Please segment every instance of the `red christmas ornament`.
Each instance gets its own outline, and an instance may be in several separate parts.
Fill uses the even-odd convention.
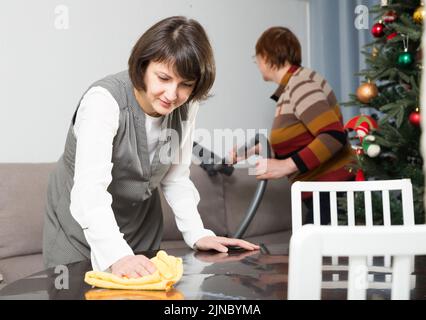
[[[367,180],[365,178],[364,172],[360,169],[358,169],[356,175],[355,180],[358,181],[363,181]]]
[[[361,147],[356,149],[356,154],[359,156],[363,155],[364,153],[363,149]]]
[[[384,31],[385,27],[383,23],[379,22],[375,24],[374,24],[371,30],[372,35],[377,38],[382,37],[384,35]]]
[[[412,112],[409,116],[409,120],[412,125],[419,127],[420,125],[420,119],[421,121],[420,113],[417,111]]]
[[[394,32],[390,34],[386,37],[388,41],[389,40],[390,40],[394,38],[398,35],[397,32]]]
[[[370,129],[370,125],[365,121],[363,122],[361,122],[356,128],[355,126],[355,131],[359,138],[362,143],[362,141],[363,137],[367,135],[369,133]]]
[[[387,12],[382,18],[385,23],[392,23],[396,21],[397,19],[397,13],[393,10],[391,10]]]
[[[349,130],[354,130],[359,138],[362,143],[362,138],[366,135],[372,130],[378,128],[378,125],[376,121],[370,116],[362,114],[363,115],[356,116],[352,118],[345,124],[344,129]]]

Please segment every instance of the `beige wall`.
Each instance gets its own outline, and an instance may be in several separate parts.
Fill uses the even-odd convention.
[[[0,162],[45,162],[56,161],[62,152],[68,127],[77,103],[87,86],[102,77],[125,69],[132,46],[143,32],[156,21],[171,15],[185,15],[196,19],[204,25],[211,39],[217,63],[217,79],[212,91],[214,96],[201,107],[197,120],[197,128],[205,128],[209,130],[227,128],[269,128],[274,114],[274,103],[269,98],[276,86],[263,82],[252,59],[256,40],[268,26],[284,24],[292,28],[299,37],[304,48],[308,47],[308,2],[299,0],[91,0],[0,0]],[[65,25],[66,21],[57,20],[64,14],[63,8],[68,9],[69,27],[64,29],[58,28]],[[303,61],[309,61],[307,49]]]

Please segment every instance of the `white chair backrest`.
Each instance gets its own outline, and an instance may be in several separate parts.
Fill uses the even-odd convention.
[[[305,225],[295,230],[290,241],[288,285],[288,299],[321,299],[322,271],[322,256],[349,256],[348,287],[347,299],[366,299],[367,279],[368,270],[366,257],[370,255],[389,255],[393,256],[391,299],[409,299],[410,291],[411,257],[415,255],[426,255],[426,225],[400,226],[325,226]]]
[[[396,190],[401,190],[402,198],[403,225],[414,225],[414,214],[412,184],[410,179],[401,179],[397,180],[359,181],[335,182],[295,182],[292,186],[291,190],[292,202],[292,229],[295,231],[302,226],[302,192],[313,192],[313,221],[315,225],[320,225],[320,201],[319,192],[330,192],[330,203],[331,225],[338,225],[337,206],[337,192],[347,192],[348,225],[355,225],[355,209],[354,192],[364,192],[365,220],[367,226],[373,225],[372,194],[373,191],[382,191],[383,215],[383,219],[384,225],[391,225],[391,216],[389,191]]]

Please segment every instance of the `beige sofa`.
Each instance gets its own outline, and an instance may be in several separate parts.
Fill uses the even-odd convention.
[[[0,270],[3,280],[0,284],[0,288],[7,284],[44,269],[42,258],[42,237],[43,217],[48,176],[54,167],[55,163],[29,164],[5,164],[0,164]],[[230,236],[236,231],[245,214],[257,184],[255,177],[248,175],[247,169],[236,169],[230,177],[219,174],[210,178],[203,169],[196,165],[191,166],[191,178],[199,191],[201,199],[198,207],[206,228],[213,230],[218,235]],[[275,181],[270,181],[264,197],[255,217],[247,231],[244,238],[257,243],[280,243],[289,241],[291,229],[290,198],[290,187],[286,179]],[[170,208],[162,198],[164,221],[164,232],[162,248],[177,248],[186,246],[177,228]]]

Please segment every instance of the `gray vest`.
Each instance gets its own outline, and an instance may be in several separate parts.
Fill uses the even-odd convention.
[[[113,141],[112,164],[112,180],[107,190],[112,196],[112,209],[119,227],[127,242],[135,252],[158,249],[162,238],[163,221],[158,186],[170,167],[174,155],[181,142],[183,127],[183,121],[187,121],[189,108],[187,103],[164,117],[161,127],[160,139],[151,164],[149,157],[145,125],[145,114],[138,104],[134,95],[132,84],[127,70],[116,74],[108,76],[96,82],[89,87],[100,86],[108,90],[118,103],[120,110],[118,131]],[[76,149],[76,139],[73,132],[73,128],[78,108],[76,108],[68,133],[64,151],[49,179],[45,220],[43,232],[43,256],[46,267],[52,267],[61,264],[65,264],[90,258],[90,248],[85,238],[82,228],[70,214],[70,193],[73,186],[74,169]],[[178,143],[172,139],[170,128],[178,134]]]

